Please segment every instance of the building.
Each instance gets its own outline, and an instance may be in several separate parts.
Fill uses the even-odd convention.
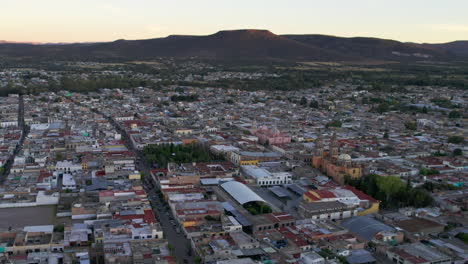
[[[323,173],[332,178],[337,182],[341,184],[344,184],[345,175],[354,178],[358,178],[362,176],[362,166],[352,161],[351,156],[347,154],[340,154],[339,144],[336,137],[336,133],[333,133],[328,152],[324,152],[323,144],[320,136],[316,141],[316,150],[314,155],[312,159],[312,165]]]
[[[325,264],[326,262],[324,258],[317,253],[313,251],[307,251],[309,252],[305,252],[301,253],[301,259],[302,263],[307,264]]]
[[[230,161],[236,165],[258,165],[259,162],[274,161],[281,159],[281,155],[277,153],[273,152],[264,152],[242,151],[235,151],[231,153],[230,157]]]
[[[365,216],[359,216],[344,220],[342,223],[342,226],[348,229],[352,233],[362,240],[368,242],[377,242],[390,244],[394,244],[401,243],[404,237],[403,232],[399,231],[394,228],[379,221],[369,215]]]
[[[358,212],[357,207],[349,204],[342,203],[337,201],[319,202],[308,203],[303,200],[299,203],[298,208],[298,214],[305,218],[316,219],[339,220],[349,218],[357,215]]]
[[[437,235],[443,232],[445,226],[436,222],[432,221],[428,219],[417,217],[412,217],[410,218],[395,222],[394,225],[400,228],[406,232],[410,236],[412,235],[418,237],[422,237],[428,235]]]
[[[244,184],[236,181],[230,181],[222,184],[221,183],[221,187],[232,197],[241,205],[243,205],[252,202],[257,202],[266,204],[266,201],[248,187]]]
[[[66,173],[63,174],[62,184],[62,188],[66,190],[75,190],[77,188],[75,179],[74,179],[73,175]]]
[[[68,161],[66,160],[64,161],[58,161],[56,164],[55,169],[59,171],[68,172],[74,172],[82,170],[82,164],[78,163],[73,163],[72,161]]]
[[[291,137],[288,135],[282,133],[276,128],[270,129],[266,126],[262,126],[260,129],[256,129],[256,122],[254,122],[252,126],[252,134],[258,137],[258,139],[259,143],[264,144],[274,145],[279,144],[286,144],[291,142]]]
[[[344,187],[324,189],[320,190],[314,189],[309,190],[303,194],[303,198],[304,202],[309,203],[322,202],[338,202],[349,205],[349,206],[354,208],[358,208],[357,215],[364,215],[378,213],[379,209],[380,202],[368,195],[362,192],[351,186],[344,186]],[[356,215],[351,215],[350,217]]]
[[[386,254],[389,259],[396,263],[403,264],[447,264],[452,263],[450,257],[441,252],[435,248],[427,246],[421,243],[412,243],[398,246],[387,251]]]
[[[292,177],[291,173],[287,172],[271,172],[263,168],[261,168],[255,165],[242,165],[241,168],[243,173],[250,178],[254,180],[257,185],[262,186],[270,186],[277,185],[292,184]]]

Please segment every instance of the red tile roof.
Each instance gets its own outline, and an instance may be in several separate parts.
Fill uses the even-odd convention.
[[[379,202],[371,196],[366,194],[363,192],[351,186],[349,186],[347,185],[342,188],[349,190],[355,194],[360,200],[367,200],[373,203]]]

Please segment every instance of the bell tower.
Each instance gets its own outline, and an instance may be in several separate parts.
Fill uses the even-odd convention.
[[[323,134],[319,133],[317,138],[315,142],[315,156],[322,157],[323,155],[324,148],[322,135]]]
[[[336,132],[333,132],[329,148],[330,150],[330,154],[333,158],[337,158],[339,154],[339,144],[338,144]]]

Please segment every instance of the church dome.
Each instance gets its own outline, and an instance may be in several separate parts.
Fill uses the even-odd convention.
[[[276,127],[274,128],[273,128],[271,132],[272,132],[273,135],[279,135],[280,133],[280,132]]]
[[[346,154],[343,154],[339,155],[338,159],[341,160],[347,161],[352,159],[350,155]]]

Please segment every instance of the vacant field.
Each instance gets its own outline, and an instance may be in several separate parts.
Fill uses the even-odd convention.
[[[49,225],[53,224],[55,217],[55,206],[41,206],[37,207],[11,208],[4,208],[0,209],[0,229],[12,227],[13,228],[19,228],[24,226],[33,225]]]

